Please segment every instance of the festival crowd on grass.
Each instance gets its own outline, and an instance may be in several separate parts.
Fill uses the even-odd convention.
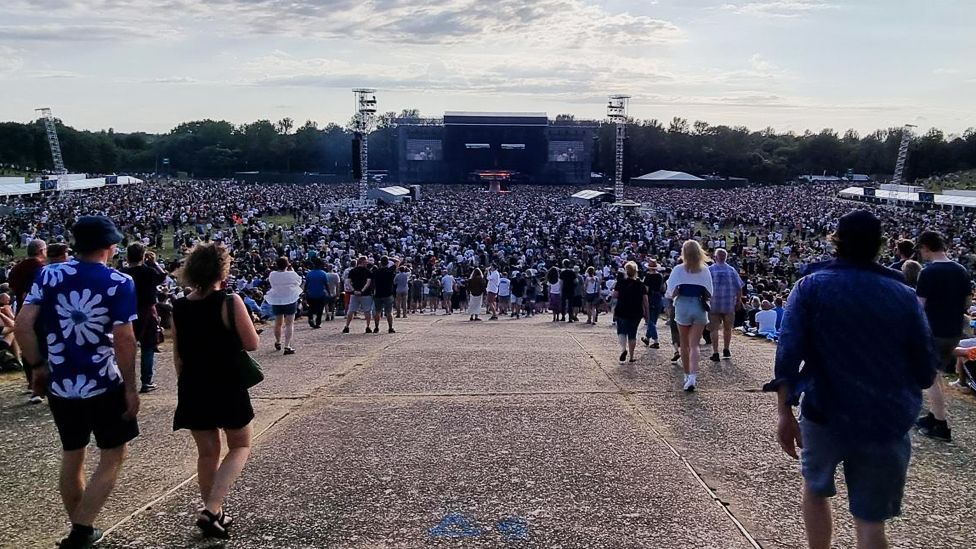
[[[976,266],[976,216],[971,212],[913,209],[840,200],[837,186],[776,186],[717,190],[633,188],[626,192],[643,207],[629,211],[573,205],[568,198],[577,188],[517,186],[511,193],[489,193],[470,186],[426,186],[420,200],[367,208],[345,207],[354,187],[343,185],[263,185],[216,181],[154,182],[82,192],[7,198],[9,214],[0,219],[0,251],[9,263],[0,273],[0,320],[3,324],[2,365],[25,368],[33,404],[48,400],[64,446],[66,464],[79,480],[61,487],[73,528],[60,547],[87,547],[101,536],[92,525],[122,461],[125,443],[137,436],[138,395],[154,391],[155,354],[166,330],[173,337],[180,395],[173,428],[191,430],[200,455],[198,470],[203,504],[196,523],[206,536],[227,538],[233,520],[223,512],[223,500],[248,458],[252,412],[245,382],[239,381],[240,354],[257,348],[262,330],[274,329],[274,348],[286,356],[298,352],[293,343],[296,318],[305,319],[312,331],[342,315],[346,334],[361,313],[367,334],[396,333],[394,319],[416,314],[463,314],[470,323],[544,315],[555,322],[615,325],[623,363],[635,363],[638,337],[651,351],[661,347],[658,326],[671,330],[672,360],[683,365],[685,391],[694,392],[703,338],[711,361],[729,360],[733,331],[778,342],[777,374],[766,390],[779,392],[783,418],[803,393],[806,418],[838,406],[808,365],[826,361],[832,353],[807,354],[814,340],[846,321],[813,315],[821,330],[804,326],[806,312],[834,299],[820,288],[847,289],[856,297],[886,289],[876,300],[894,303],[882,316],[907,319],[897,326],[875,321],[871,332],[900,334],[911,321],[915,344],[889,363],[917,359],[890,383],[871,383],[908,394],[893,417],[919,414],[922,389],[929,388],[930,412],[916,422],[922,435],[949,441],[942,371],[955,375],[958,390],[967,390],[972,340],[972,281]],[[813,504],[831,494],[833,469],[846,456],[805,453],[804,474]],[[851,510],[868,525],[857,536],[878,536],[872,527],[898,514],[901,489],[867,498]],[[909,466],[899,425],[876,451],[898,457],[888,461],[895,476]],[[91,432],[103,454],[88,490],[80,474]],[[779,440],[792,456],[799,428],[782,419]],[[808,420],[804,434],[834,448],[843,447],[836,432],[810,430]],[[221,460],[221,429],[231,451]],[[832,309],[864,308],[847,299]],[[67,375],[63,364],[85,363]]]

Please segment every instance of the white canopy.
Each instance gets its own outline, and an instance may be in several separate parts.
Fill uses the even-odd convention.
[[[659,170],[634,178],[635,180],[642,181],[704,181],[704,179],[687,173],[667,170]]]

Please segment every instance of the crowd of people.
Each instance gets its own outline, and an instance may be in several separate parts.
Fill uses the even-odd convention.
[[[0,219],[0,251],[27,256],[3,269],[0,291],[1,351],[24,363],[33,404],[48,400],[63,443],[65,468],[73,481],[61,487],[73,528],[61,547],[86,547],[101,535],[91,526],[119,470],[126,443],[138,435],[139,394],[154,391],[155,356],[167,328],[174,342],[180,396],[173,428],[190,430],[197,446],[202,507],[196,524],[208,536],[227,538],[232,523],[221,503],[248,458],[253,410],[231,357],[256,348],[265,323],[273,325],[275,350],[293,355],[296,318],[305,318],[311,331],[344,315],[343,334],[361,317],[366,334],[396,333],[395,319],[417,314],[466,315],[468,323],[551,314],[551,322],[615,324],[621,363],[635,363],[638,340],[653,352],[662,346],[657,327],[662,320],[671,332],[672,360],[682,362],[684,391],[696,391],[702,339],[711,345],[710,361],[729,360],[734,329],[780,342],[776,384],[785,411],[797,391],[810,390],[811,379],[789,369],[806,347],[782,357],[783,349],[796,349],[799,280],[807,281],[803,295],[819,295],[810,281],[843,272],[842,244],[867,230],[878,238],[856,249],[858,271],[876,269],[918,296],[927,316],[917,328],[920,337],[930,331],[941,367],[957,375],[965,388],[967,344],[963,313],[971,314],[972,281],[976,259],[976,216],[970,213],[900,208],[839,200],[832,186],[764,187],[724,190],[630,189],[631,196],[645,205],[635,212],[571,205],[569,188],[521,187],[510,193],[484,193],[472,187],[427,187],[420,201],[360,209],[336,206],[354,191],[349,186],[236,184],[222,181],[186,181],[105,188],[84,193],[7,198],[8,215]],[[928,436],[949,441],[942,376],[924,383],[924,371],[913,379],[917,390],[930,386],[930,413],[918,420],[919,431]],[[104,453],[87,487],[81,475],[90,434]],[[852,212],[869,217],[854,234],[843,224]],[[230,451],[222,459],[220,430],[224,430]],[[823,316],[816,322],[842,324],[836,317]],[[831,495],[825,485],[814,496]]]

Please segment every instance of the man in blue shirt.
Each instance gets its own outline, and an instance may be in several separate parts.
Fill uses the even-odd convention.
[[[309,308],[308,322],[311,328],[316,329],[321,328],[322,318],[326,302],[326,297],[328,292],[327,281],[328,278],[326,273],[323,269],[323,262],[320,258],[316,257],[312,259],[312,270],[307,273],[305,277],[305,293]]]
[[[803,514],[810,548],[830,548],[832,523],[828,498],[836,494],[834,478],[838,464],[843,463],[851,510],[855,520],[858,547],[887,547],[884,521],[899,515],[911,451],[909,434],[921,406],[922,390],[933,383],[936,366],[934,345],[926,318],[912,290],[904,284],[901,274],[876,263],[882,240],[881,222],[869,211],[857,210],[842,217],[832,238],[838,259],[822,264],[815,272],[799,280],[789,298],[783,320],[775,367],[775,379],[763,388],[778,393],[778,440],[785,453],[797,459],[797,446],[802,448],[801,468],[804,481]],[[798,424],[792,410],[802,395],[801,420]]]
[[[140,434],[136,419],[140,404],[136,386],[135,362],[136,340],[132,323],[137,317],[135,286],[131,278],[107,266],[123,237],[112,221],[104,217],[86,216],[78,219],[72,229],[78,259],[45,267],[36,278],[17,323],[16,336],[21,346],[25,363],[31,367],[35,392],[48,394],[50,407],[62,444],[61,495],[73,528],[59,546],[63,549],[88,548],[102,536],[92,525],[114,486],[126,452],[127,443]],[[86,449],[92,433],[101,452],[99,463],[86,487],[83,477]],[[46,362],[39,351],[38,338],[33,326],[39,318],[47,345]]]

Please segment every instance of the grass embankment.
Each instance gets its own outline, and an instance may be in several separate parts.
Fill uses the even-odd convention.
[[[945,190],[976,190],[976,170],[965,171],[927,178],[919,181],[916,184],[923,186],[929,191],[939,193]]]

